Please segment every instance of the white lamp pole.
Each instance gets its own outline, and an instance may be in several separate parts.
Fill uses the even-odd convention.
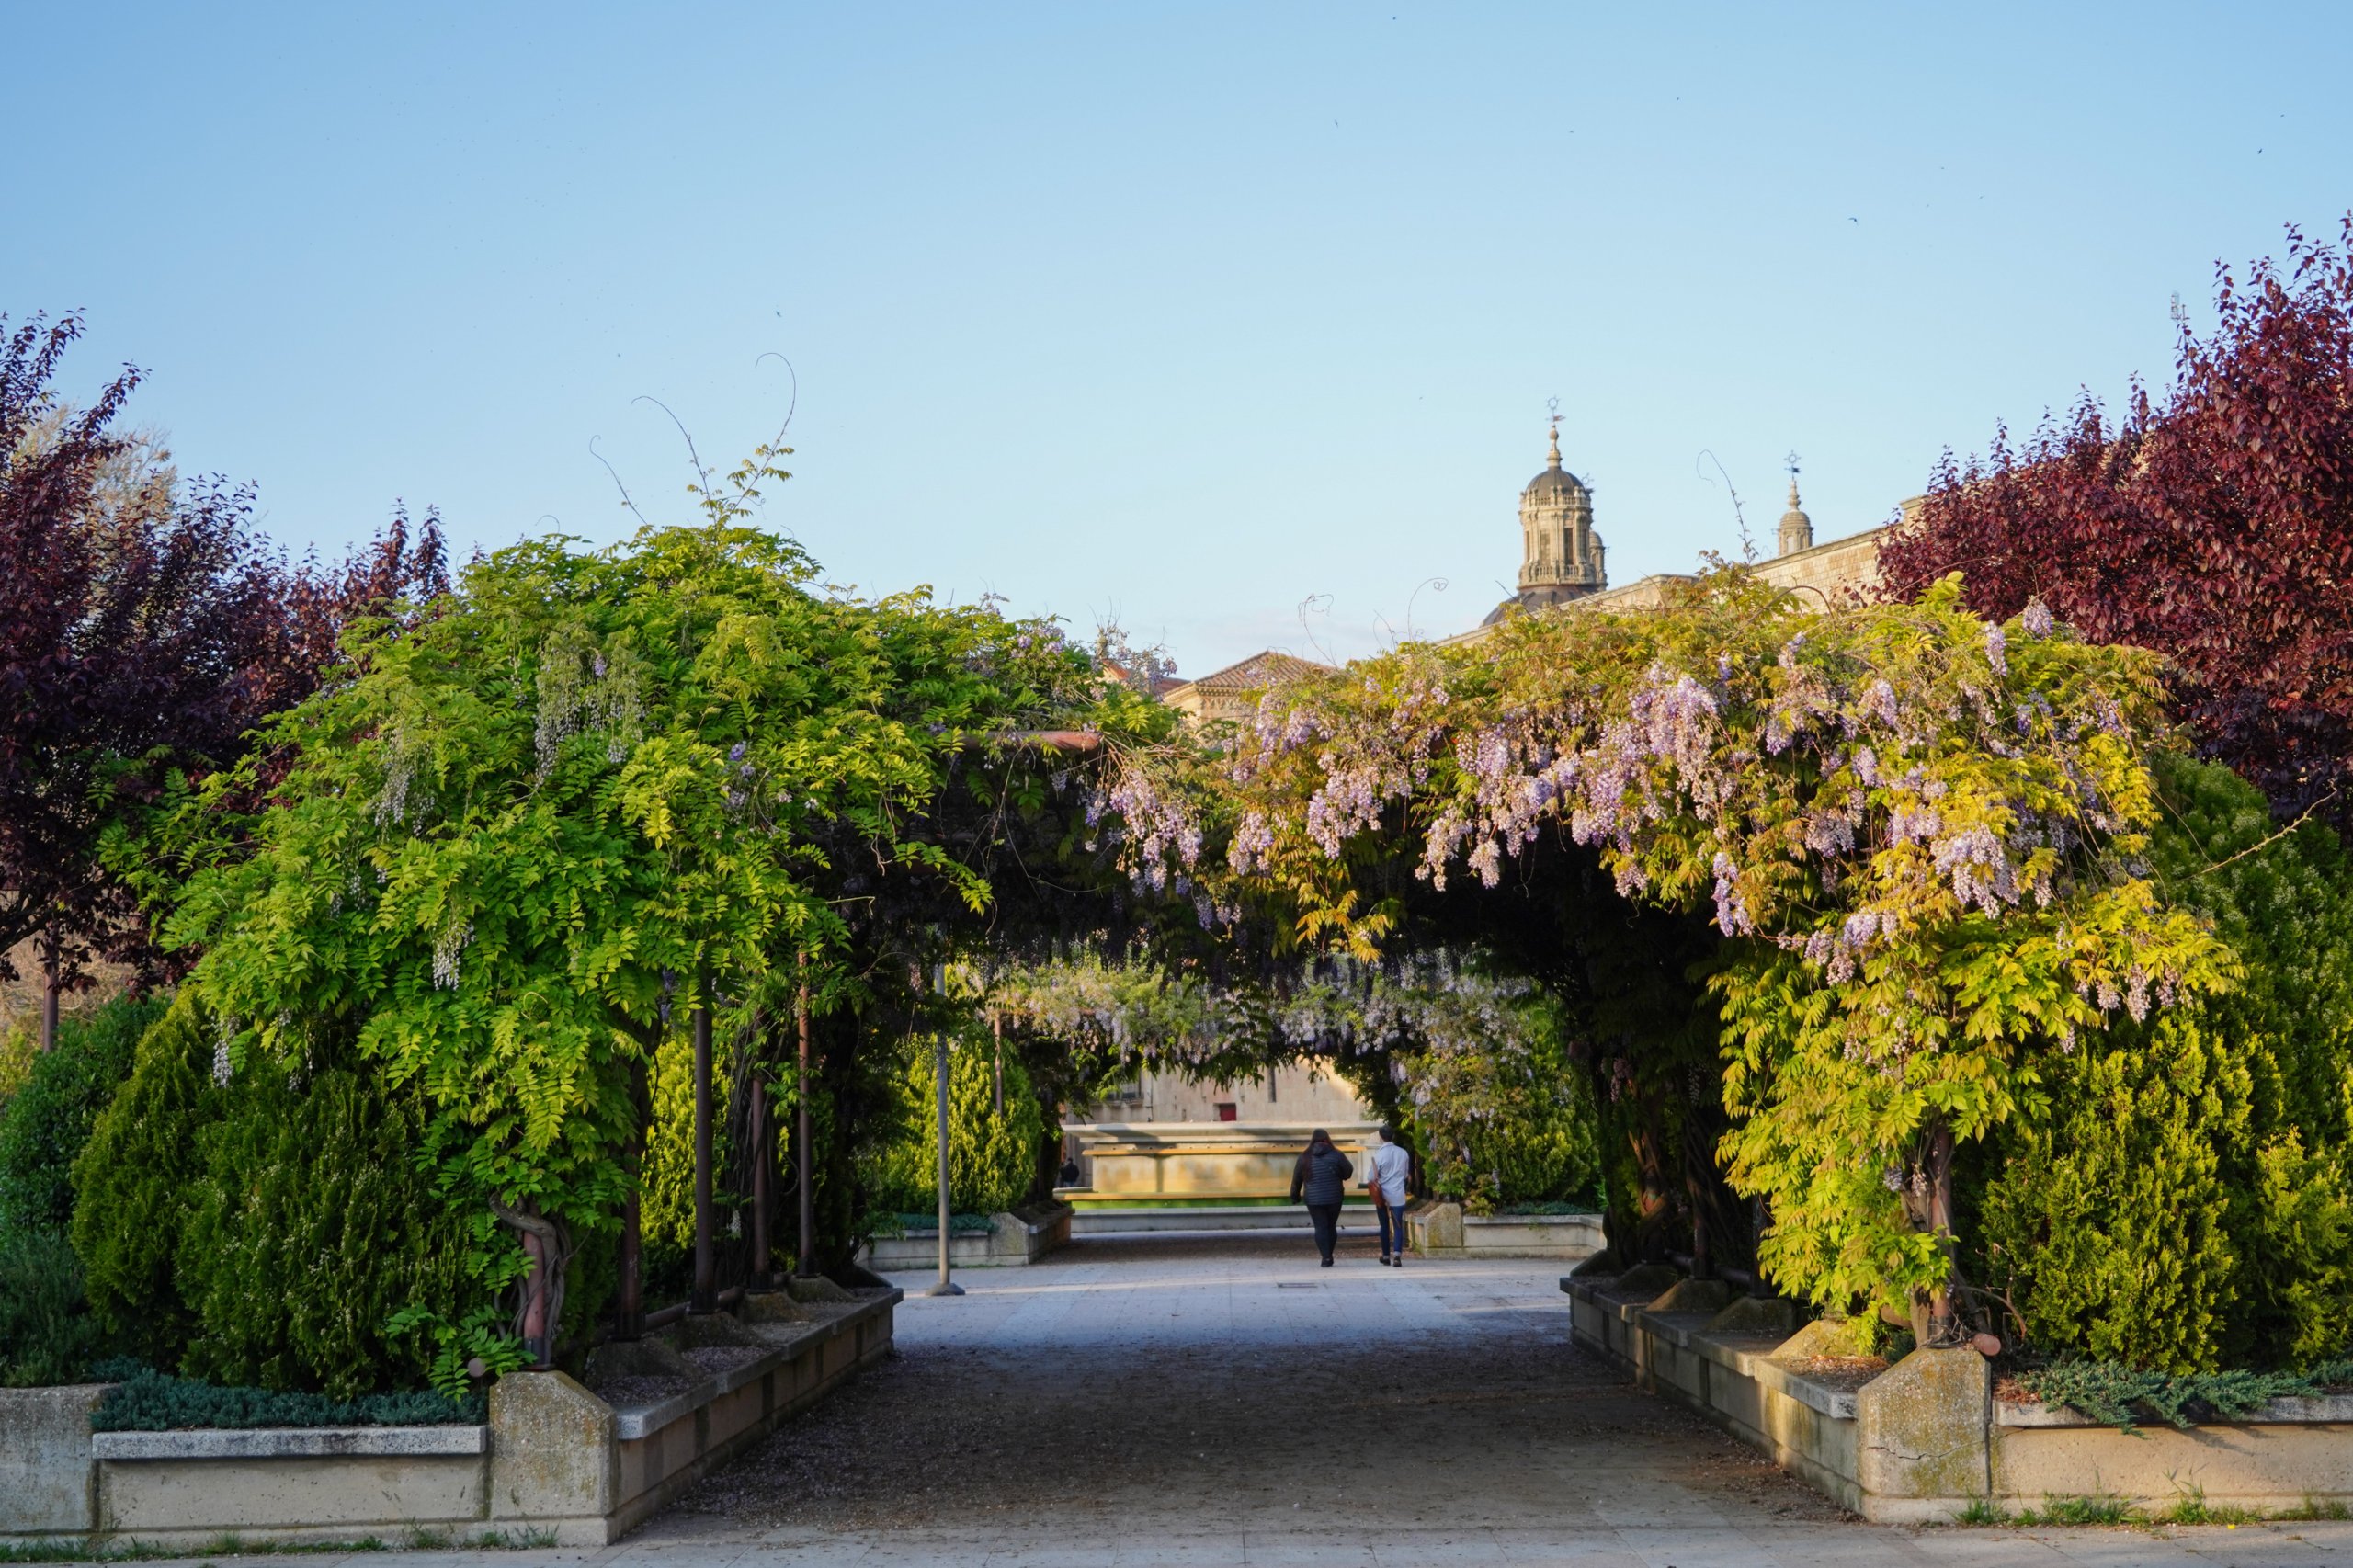
[[[965,1292],[950,1278],[949,1105],[949,1059],[947,1033],[943,1030],[935,1034],[935,1076],[937,1095],[938,1282],[924,1293],[929,1296],[960,1296]]]

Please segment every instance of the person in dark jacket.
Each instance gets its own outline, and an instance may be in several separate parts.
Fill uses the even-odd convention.
[[[1304,1201],[1312,1221],[1322,1267],[1333,1267],[1337,1222],[1348,1181],[1354,1174],[1353,1163],[1335,1146],[1327,1131],[1318,1128],[1313,1132],[1308,1145],[1295,1165],[1290,1197],[1293,1202]]]

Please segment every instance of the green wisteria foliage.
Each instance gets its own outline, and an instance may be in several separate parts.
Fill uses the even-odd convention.
[[[166,940],[200,955],[187,983],[220,1024],[219,1076],[260,1053],[297,1063],[338,1030],[392,1082],[421,1084],[432,1111],[423,1151],[457,1202],[504,1217],[561,1263],[570,1227],[609,1228],[620,1211],[642,1118],[633,1085],[655,1047],[698,1004],[712,1006],[722,1036],[758,1037],[757,1016],[786,1017],[804,983],[823,1013],[857,1005],[867,980],[849,954],[857,908],[893,878],[926,881],[949,908],[986,909],[989,879],[934,830],[929,815],[955,778],[1003,759],[1002,732],[1101,706],[1091,663],[1050,626],[913,594],[874,601],[816,589],[811,562],[792,542],[746,527],[738,495],[706,486],[707,526],[646,529],[620,547],[591,551],[560,538],[524,543],[473,562],[453,594],[407,631],[362,631],[338,679],[275,723],[254,761],[180,801],[158,835],[174,902]],[[495,1279],[522,1265],[486,1228],[481,1266]]]
[[[1467,646],[1408,645],[1330,675],[1279,685],[1202,760],[1131,753],[1114,793],[1135,875],[1149,886],[1184,884],[1217,916],[1271,910],[1301,941],[1370,956],[1407,940],[1410,912],[1448,890],[1496,889],[1540,846],[1593,857],[1624,899],[1707,913],[1722,942],[1711,980],[1723,1026],[1724,1166],[1735,1189],[1769,1204],[1760,1260],[1782,1286],[1830,1304],[1865,1301],[1951,1318],[1953,1150],[2009,1119],[2044,1063],[2109,1024],[2229,983],[2234,960],[2200,919],[2163,903],[2140,861],[2156,809],[2147,755],[2163,724],[2154,655],[2081,642],[2036,607],[2004,625],[1972,617],[1949,580],[1914,604],[1823,610],[1728,570],[1655,613],[1519,615]]]

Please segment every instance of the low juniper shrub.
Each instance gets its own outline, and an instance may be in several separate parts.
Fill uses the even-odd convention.
[[[344,1402],[315,1393],[222,1386],[170,1376],[134,1361],[116,1359],[92,1368],[94,1377],[118,1382],[91,1415],[92,1430],[108,1431],[227,1428],[477,1425],[486,1421],[486,1396],[477,1392],[455,1400],[431,1391],[362,1395]]]

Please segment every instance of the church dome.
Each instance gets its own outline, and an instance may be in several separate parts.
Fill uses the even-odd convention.
[[[1551,437],[1548,467],[1532,479],[1523,491],[1523,496],[1530,500],[1557,496],[1566,496],[1588,494],[1587,488],[1574,474],[1563,468],[1556,427]]]

